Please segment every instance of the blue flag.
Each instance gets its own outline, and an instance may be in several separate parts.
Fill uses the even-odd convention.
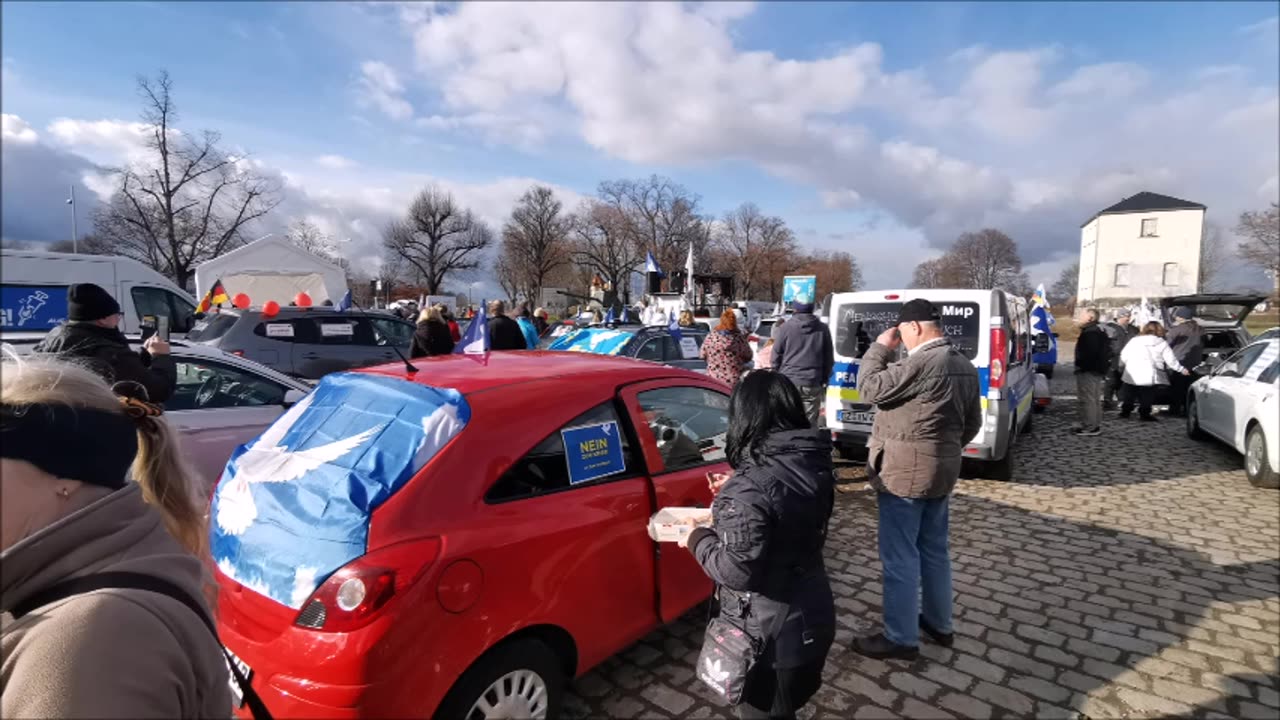
[[[664,276],[651,252],[646,252],[646,272],[658,274],[660,277]]]
[[[627,324],[631,322],[630,315],[630,307],[624,307],[624,308],[621,320],[622,324]]]
[[[612,325],[616,323],[616,318],[614,308],[610,307],[607,312],[604,319],[604,323],[607,325]]]
[[[677,315],[674,309],[672,309],[669,314],[669,322],[668,329],[676,343],[679,344],[682,339],[682,335],[679,324]]]
[[[341,298],[335,307],[336,311],[340,312],[344,312],[350,309],[352,305],[352,297],[350,289],[348,289]]]
[[[485,301],[482,300],[478,311],[468,326],[460,341],[454,348],[453,354],[474,354],[487,353],[490,348],[490,341],[487,330],[487,323],[485,309]]]

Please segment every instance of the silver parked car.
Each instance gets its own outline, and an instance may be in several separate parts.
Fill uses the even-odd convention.
[[[397,349],[407,357],[410,353],[415,325],[388,313],[377,311],[337,311],[332,308],[302,308],[288,307],[271,317],[264,317],[260,310],[222,310],[197,321],[186,337],[188,342],[206,345],[255,361],[288,375],[310,379],[318,379],[329,373],[391,362],[398,359]]]

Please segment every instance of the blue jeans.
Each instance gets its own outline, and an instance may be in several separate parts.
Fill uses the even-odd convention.
[[[879,548],[883,571],[883,610],[884,634],[888,640],[898,645],[916,647],[919,643],[919,615],[935,630],[945,633],[952,632],[952,582],[948,545],[949,523],[949,497],[933,498],[904,498],[880,491],[878,495],[879,533]],[[923,589],[923,613],[919,598]]]

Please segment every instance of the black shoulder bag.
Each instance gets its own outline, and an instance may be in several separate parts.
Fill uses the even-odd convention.
[[[245,703],[255,720],[272,720],[269,711],[218,637],[215,625],[200,603],[185,590],[167,580],[139,573],[118,571],[99,573],[76,578],[57,584],[36,594],[14,607],[10,612],[17,619],[35,610],[66,598],[102,589],[129,589],[144,590],[169,597],[183,604],[199,617],[221,648],[232,679],[240,691]]]
[[[710,618],[705,633],[703,645],[697,661],[696,673],[699,679],[714,691],[729,705],[735,706],[741,703],[748,676],[764,650],[765,639],[753,637],[746,628],[750,607],[750,593],[743,593],[739,598],[738,623],[727,617],[722,610]],[[718,584],[715,589],[713,602],[719,605],[720,591]]]

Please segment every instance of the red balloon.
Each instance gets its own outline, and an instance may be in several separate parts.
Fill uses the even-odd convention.
[[[264,317],[269,318],[276,316],[281,308],[276,301],[268,301],[263,306],[262,313]]]
[[[310,307],[312,304],[312,299],[306,292],[299,292],[295,298],[295,304],[299,307]]]
[[[250,299],[248,295],[244,293],[237,293],[233,299],[234,306],[240,309],[247,309],[250,305]]]

